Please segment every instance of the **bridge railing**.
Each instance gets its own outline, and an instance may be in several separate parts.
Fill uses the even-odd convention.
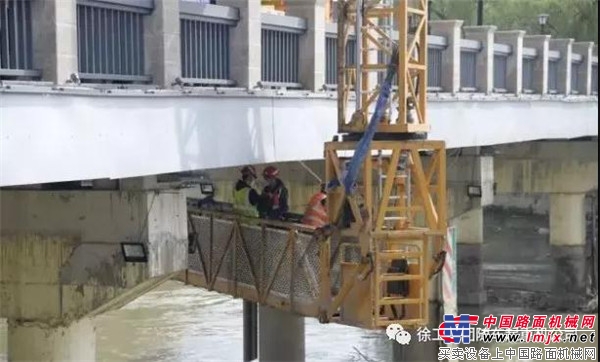
[[[32,17],[31,18],[32,4],[31,0],[0,0],[0,77],[8,79],[20,78],[23,79],[37,79],[41,73],[33,68]]]
[[[59,12],[55,22],[42,21],[46,13],[42,2],[27,0],[0,0],[3,17],[0,62],[0,79],[37,79],[61,84],[73,79],[72,74],[77,73],[83,82],[124,83],[150,83],[168,88],[178,83],[177,78],[194,86],[283,87],[317,92],[336,86],[336,26],[305,5],[290,3],[286,14],[266,13],[254,3],[245,1],[228,1],[228,6],[204,4],[188,0],[173,1],[131,0],[62,0],[62,5],[73,10]],[[597,47],[588,42],[576,42],[537,35],[528,35],[521,31],[498,31],[493,27],[463,27],[469,31],[461,31],[461,21],[430,21],[428,90],[434,92],[490,92],[593,95],[597,88]],[[355,45],[349,44],[347,51],[349,62],[355,58]],[[57,47],[53,47],[37,39],[47,39],[56,37]]]
[[[262,60],[261,71],[261,85],[270,87],[302,88],[299,71],[299,58],[304,55],[300,55],[300,39],[302,35],[306,30],[306,21],[301,18],[289,16],[283,16],[264,13],[261,17],[261,56]]]
[[[77,0],[76,14],[78,74],[81,81],[127,83],[131,82],[148,83],[153,79],[146,72],[146,63],[145,59],[146,51],[144,38],[145,30],[144,18],[153,11],[153,2],[148,0],[137,1],[111,0],[96,1],[92,0]]]
[[[239,20],[239,12],[234,8],[223,6],[196,3],[192,2],[182,2],[180,6],[180,40],[181,62],[181,74],[183,83],[195,85],[236,85],[231,78],[231,27],[235,27]]]

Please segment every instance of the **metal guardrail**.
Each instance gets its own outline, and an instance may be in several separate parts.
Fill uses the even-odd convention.
[[[507,86],[507,74],[508,58],[512,51],[511,47],[508,45],[495,43],[494,46],[494,62],[493,67],[494,73],[493,86],[495,92],[506,92]]]
[[[313,235],[313,229],[301,225],[272,221],[238,219],[234,216],[216,212],[203,212],[198,210],[190,213],[191,238],[188,283],[275,307],[287,306],[290,311],[303,315],[317,317],[320,299],[322,275],[321,268],[329,268],[320,261],[320,248],[330,246],[319,242]]]
[[[269,87],[278,87],[301,88],[302,86],[299,81],[299,61],[300,51],[299,47],[301,34],[305,33],[307,26],[305,20],[301,18],[288,16],[280,16],[264,13],[261,15],[262,29],[262,58],[261,81],[262,86]]]
[[[476,75],[476,69],[477,55],[481,48],[481,43],[478,41],[465,39],[461,39],[460,69],[460,76],[461,74],[460,85],[461,91],[470,92],[477,90]]]
[[[143,17],[151,12],[151,2],[145,0],[141,1],[124,0],[120,1],[105,1],[77,0],[77,32],[79,77],[82,81],[119,82],[151,82],[151,77],[145,75],[144,32]]]
[[[325,84],[329,86],[333,86],[337,84],[338,73],[337,66],[338,57],[337,56],[337,34],[326,34],[325,45]],[[349,39],[346,46],[345,52],[346,64],[350,66],[355,64],[356,58],[356,43],[354,39]]]
[[[558,92],[558,61],[554,60],[548,62],[548,92],[550,93],[554,93]]]
[[[183,82],[187,84],[202,85],[232,85],[236,84],[230,78],[230,28],[236,25],[239,18],[239,9],[223,6],[185,2],[180,2],[180,40],[182,75]]]
[[[0,78],[23,77],[38,78],[41,72],[33,70],[32,18],[31,17],[31,0],[0,0]]]
[[[442,90],[442,56],[443,48],[431,46],[429,46],[428,51],[428,82],[427,86],[428,90]]]

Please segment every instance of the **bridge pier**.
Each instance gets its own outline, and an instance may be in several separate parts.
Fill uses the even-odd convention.
[[[458,305],[474,307],[483,305],[487,300],[484,287],[482,253],[484,240],[483,229],[483,207],[493,203],[494,171],[494,160],[492,156],[482,155],[478,147],[469,149],[462,149],[456,159],[448,162],[448,193],[450,206],[449,211],[449,225],[456,227],[457,231],[457,248],[456,253],[458,280],[457,290]]]
[[[66,327],[51,327],[12,322],[8,323],[8,332],[7,336],[8,346],[8,361],[47,361],[56,362],[94,361],[96,356],[96,328],[92,319],[86,318]]]
[[[567,307],[577,305],[579,300],[586,292],[586,257],[585,253],[586,237],[586,227],[585,194],[550,194],[550,240],[551,252],[555,267],[553,290],[554,304],[558,307]]]
[[[67,191],[3,190],[0,205],[0,318],[6,318],[8,323],[8,355],[10,361],[93,361],[95,357],[95,334],[93,317],[126,304],[187,267],[187,244],[186,205],[183,196],[177,192],[150,192],[138,189],[125,192],[117,191]],[[141,243],[146,250],[137,261],[125,257],[121,242]]]
[[[537,212],[549,212],[549,245],[543,245],[550,250],[543,253],[549,255],[550,260],[539,255],[538,263],[549,265],[554,274],[541,291],[549,295],[547,303],[552,308],[571,309],[583,303],[586,296],[586,193],[598,188],[598,141],[546,141],[499,147],[495,172],[498,182],[497,192],[520,196],[536,194],[545,194],[549,200],[549,206],[538,207]],[[522,249],[532,248],[524,243]],[[502,205],[511,207],[513,203]]]
[[[419,362],[438,361],[438,341],[427,340],[419,340],[419,335],[418,331],[411,331],[411,342],[407,345],[401,345],[398,343],[393,341],[392,353],[392,362]],[[430,324],[426,327],[432,332],[431,336],[436,338],[436,332],[432,331],[433,329],[438,327],[441,321],[440,317],[439,302],[432,300],[429,305]]]
[[[305,324],[304,317],[287,312],[274,309],[270,307],[261,305],[259,308],[259,360],[262,362],[303,362],[305,359]]]

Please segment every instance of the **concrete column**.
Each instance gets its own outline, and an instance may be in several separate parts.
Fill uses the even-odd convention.
[[[579,43],[573,43],[572,51],[579,54],[583,56],[582,63],[579,67],[579,78],[578,87],[577,91],[582,95],[591,95],[592,89],[592,62],[593,50],[594,42],[577,42]]]
[[[536,49],[537,56],[534,62],[533,77],[533,92],[540,94],[547,94],[548,90],[548,65],[549,45],[550,35],[533,35],[531,36],[524,36],[524,46],[527,47]]]
[[[326,22],[325,11],[325,0],[286,0],[286,15],[301,17],[307,20],[307,32],[300,37],[299,52],[300,50],[299,65],[299,73],[300,83],[308,90],[315,92],[321,89],[325,83],[325,26]]]
[[[73,323],[66,327],[46,327],[38,325],[32,325],[20,324],[10,320],[8,322],[7,346],[8,350],[8,361],[14,362],[23,361],[74,362],[84,361],[89,362],[96,360],[96,329],[92,320],[87,318]]]
[[[462,28],[465,34],[465,38],[480,41],[482,45],[482,49],[477,57],[476,70],[476,88],[487,94],[492,93],[494,85],[493,83],[494,77],[493,67],[494,55],[494,33],[498,27],[495,26],[467,26]]]
[[[181,75],[180,31],[180,26],[179,1],[165,0],[154,0],[154,9],[152,13],[144,19],[145,62],[146,66],[146,73],[152,76],[153,83],[163,87],[170,87],[174,80]]]
[[[237,25],[230,30],[230,72],[232,80],[236,82],[238,87],[254,88],[261,79],[261,2],[254,0],[218,0],[218,4],[238,8],[240,19]]]
[[[519,95],[522,91],[522,75],[523,43],[523,39],[526,31],[518,30],[512,31],[498,31],[495,35],[495,42],[510,45],[512,49],[511,53],[508,57],[507,62],[507,72],[506,74],[507,78],[506,83],[508,92]]]
[[[42,70],[42,80],[63,84],[69,79],[70,75],[78,71],[78,59],[76,9],[76,0],[35,0],[31,2],[32,19],[33,49],[33,68]]]
[[[575,39],[550,39],[549,44],[550,50],[560,51],[560,58],[558,61],[558,93],[567,95],[571,93],[571,81],[572,45]]]
[[[585,252],[586,230],[585,197],[584,193],[568,194],[550,194],[550,242],[552,255],[555,263],[554,294],[556,307],[575,306],[585,295]]]
[[[442,73],[442,87],[445,92],[456,93],[460,90],[460,45],[462,20],[438,20],[436,21],[430,21],[431,35],[444,36],[446,39],[447,45],[446,49],[442,52],[442,66],[444,70]]]
[[[264,362],[301,362],[305,360],[305,332],[304,317],[283,311],[278,310],[265,306],[259,306],[259,361]]]
[[[449,224],[457,228],[458,238],[457,242],[458,304],[462,306],[477,306],[485,303],[486,297],[483,282],[482,259],[482,250],[484,238],[483,231],[483,207],[493,204],[493,191],[494,175],[493,156],[479,156],[477,149],[463,150],[463,155],[448,169],[449,199],[451,206],[449,212],[450,219]],[[468,195],[468,186],[481,186],[481,197]]]

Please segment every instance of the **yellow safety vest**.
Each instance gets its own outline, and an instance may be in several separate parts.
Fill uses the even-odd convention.
[[[245,187],[236,191],[234,188],[233,195],[233,199],[234,201],[233,206],[234,212],[240,215],[248,217],[253,217],[258,218],[259,216],[258,209],[257,211],[256,207],[250,204],[249,195],[251,188],[249,187]]]

